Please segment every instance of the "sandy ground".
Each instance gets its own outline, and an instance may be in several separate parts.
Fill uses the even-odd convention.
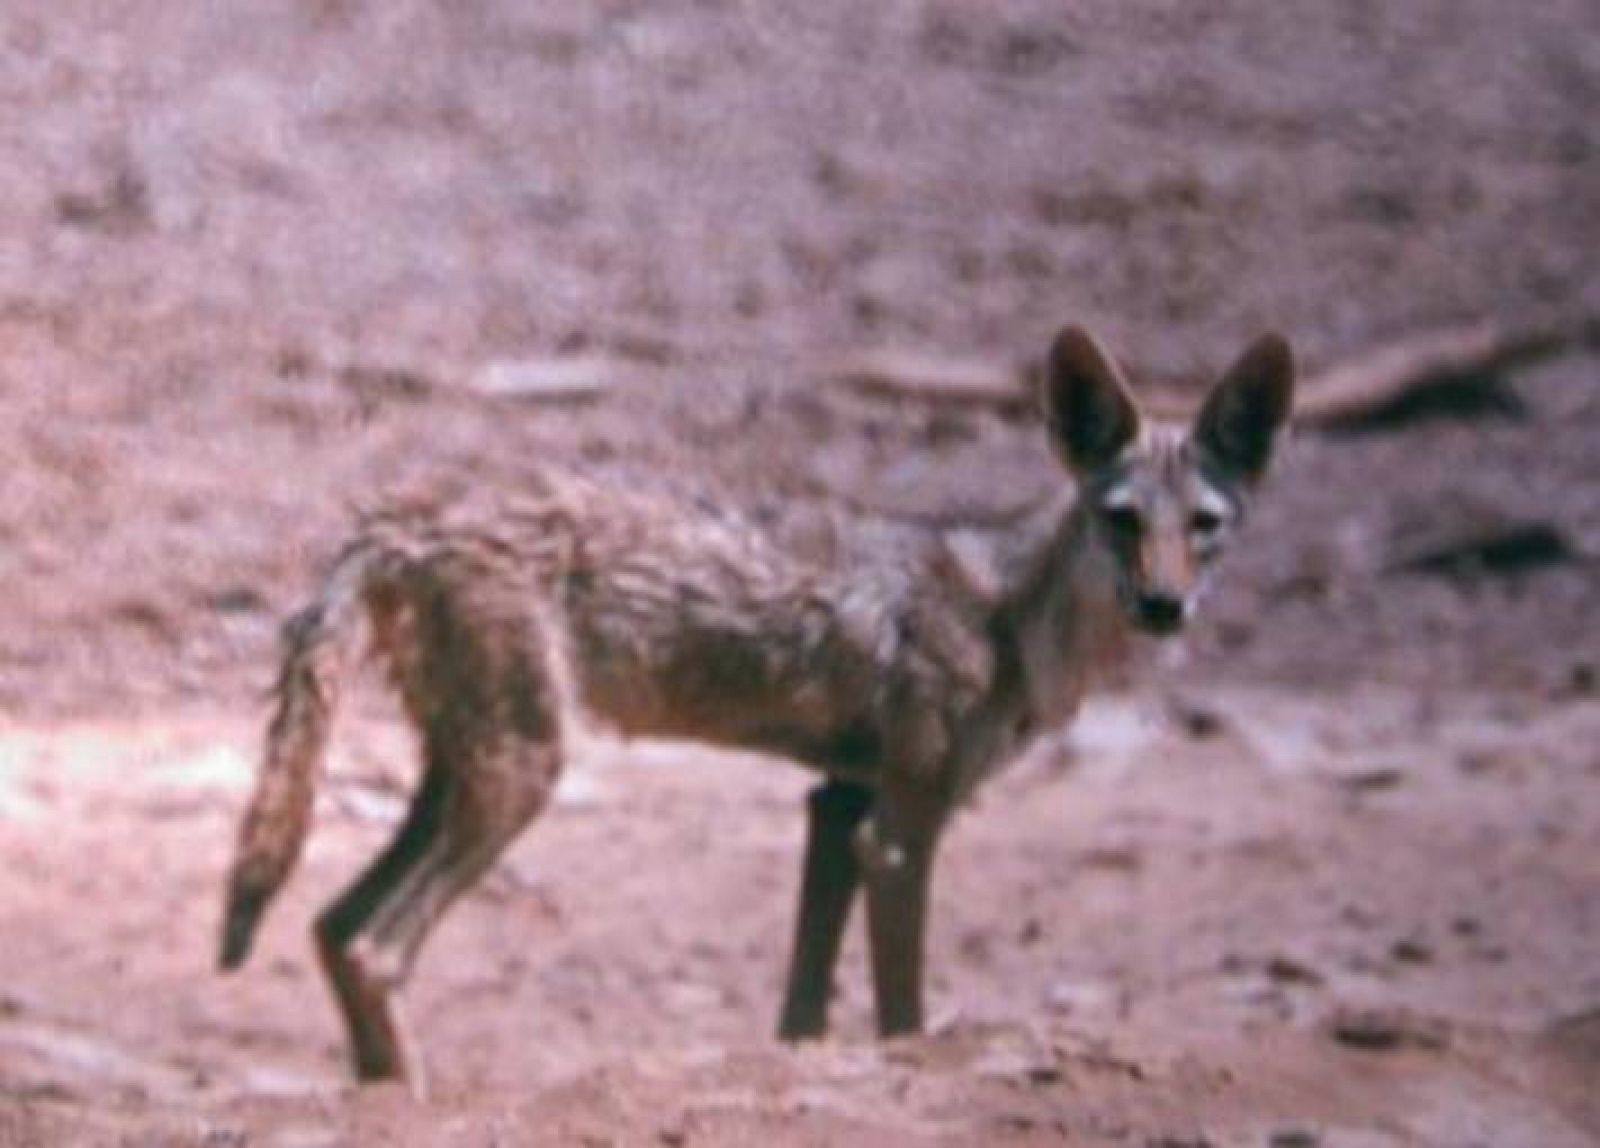
[[[1060,481],[1027,414],[860,395],[830,380],[830,364],[865,350],[1002,367],[1035,356],[1064,318],[1091,323],[1147,378],[1182,396],[1262,327],[1286,329],[1313,370],[1377,344],[1462,321],[1597,313],[1599,19],[1591,3],[1169,3],[812,4],[785,14],[748,4],[301,3],[272,6],[21,3],[0,14],[0,573],[0,898],[0,1144],[651,1144],[1580,1145],[1600,1142],[1600,610],[1600,359],[1582,345],[1367,426],[1297,440],[1201,628],[1000,779],[958,823],[941,863],[932,940],[932,1033],[887,1045],[871,1040],[859,937],[846,955],[834,1039],[795,1051],[771,1040],[795,887],[804,774],[688,747],[592,745],[575,764],[555,808],[429,947],[408,1001],[433,1074],[430,1101],[347,1084],[336,1022],[311,962],[306,922],[388,832],[409,775],[406,743],[379,700],[362,697],[344,722],[307,863],[242,976],[210,972],[222,873],[251,771],[276,632],[359,503],[399,481],[513,482],[542,461],[708,490],[782,526],[848,507],[985,520]],[[496,381],[554,371],[604,389],[560,404],[495,393]]]
[[[1572,753],[1600,743],[1600,713],[1589,703],[1533,707],[1475,696],[1430,713],[1386,689],[1307,701],[1240,688],[1184,696],[1182,712],[1216,719],[1200,738],[1167,707],[1108,698],[1088,711],[1073,741],[1037,752],[996,785],[958,826],[943,861],[933,942],[933,1035],[885,1044],[872,1042],[860,941],[845,955],[836,1039],[794,1051],[769,1040],[794,892],[801,779],[780,764],[664,748],[593,746],[576,765],[556,809],[436,939],[409,1002],[434,1078],[426,1107],[390,1089],[352,1090],[342,1083],[343,1051],[304,941],[310,914],[378,843],[396,811],[393,728],[357,726],[345,741],[307,866],[248,975],[222,982],[207,972],[218,870],[250,772],[250,736],[229,720],[69,724],[14,733],[4,742],[10,897],[0,1050],[7,1088],[6,1142],[223,1143],[1079,1143],[1585,1144],[1596,1127],[1595,841],[1597,765]]]

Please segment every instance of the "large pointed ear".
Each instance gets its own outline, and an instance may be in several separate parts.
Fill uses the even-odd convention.
[[[1042,399],[1053,446],[1070,469],[1082,475],[1109,465],[1138,434],[1140,420],[1121,373],[1109,354],[1084,330],[1071,325],[1060,332],[1052,346],[1046,368]]]
[[[1192,438],[1205,459],[1252,484],[1263,475],[1271,458],[1275,438],[1288,419],[1293,399],[1295,369],[1290,345],[1284,337],[1273,332],[1255,340],[1212,391],[1197,418]]]

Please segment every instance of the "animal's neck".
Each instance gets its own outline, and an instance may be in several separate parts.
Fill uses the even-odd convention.
[[[1089,673],[1121,639],[1126,626],[1116,599],[1115,572],[1111,557],[1090,535],[1093,526],[1080,503],[1061,516],[1018,568],[1015,580],[1000,599],[995,620],[996,632],[1014,644],[1023,692],[1034,726],[1054,725],[1071,716],[1083,695]]]

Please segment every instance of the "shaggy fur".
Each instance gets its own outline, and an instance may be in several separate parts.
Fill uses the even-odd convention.
[[[878,1029],[891,1035],[922,1025],[922,952],[928,882],[938,838],[954,807],[1038,731],[1069,719],[1101,654],[1129,628],[1170,634],[1187,618],[1205,569],[1240,516],[1289,411],[1293,371],[1287,344],[1273,335],[1258,341],[1222,380],[1188,433],[1144,427],[1115,363],[1087,334],[1069,327],[1053,345],[1043,396],[1051,441],[1076,480],[1077,496],[1021,541],[1025,558],[993,588],[963,578],[937,536],[841,570],[789,553],[751,525],[707,508],[552,472],[515,495],[390,507],[365,519],[312,602],[290,622],[259,785],[244,819],[225,912],[221,965],[243,963],[262,913],[293,867],[309,827],[313,794],[341,685],[364,659],[384,666],[421,738],[423,777],[406,820],[391,843],[316,922],[319,956],[347,1023],[358,1076],[420,1083],[420,1071],[392,1001],[432,926],[546,804],[564,763],[563,730],[582,711],[628,734],[675,737],[781,753],[826,775],[811,796],[802,895],[780,1032],[791,1039],[822,1033],[842,930],[858,887],[865,885]]]

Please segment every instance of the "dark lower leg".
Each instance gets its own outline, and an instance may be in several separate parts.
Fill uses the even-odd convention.
[[[481,877],[543,805],[555,768],[553,747],[536,747],[504,761],[467,759],[453,775],[437,829],[397,876],[385,882],[377,898],[363,904],[358,928],[325,960],[348,1020],[356,1069],[363,1079],[404,1079],[421,1093],[419,1066],[392,1000],[407,977],[426,938],[451,905]]]
[[[357,956],[342,948],[322,942],[319,949],[323,969],[344,1018],[353,1069],[357,1078],[363,1082],[402,1081],[418,1091],[421,1087],[421,1068],[413,1043],[402,1021],[393,996],[394,986],[385,978],[373,975]]]
[[[866,874],[870,955],[879,1034],[886,1037],[918,1032],[923,1026],[923,964],[928,894],[938,827],[934,821],[899,826],[882,816],[868,830],[872,832]]]
[[[832,779],[813,789],[808,798],[808,825],[800,901],[785,999],[779,1026],[779,1037],[790,1040],[821,1035],[825,1031],[829,998],[842,937],[861,874],[854,841],[857,828],[872,806],[872,792],[864,786]]]
[[[368,975],[351,953],[351,943],[371,917],[438,836],[443,819],[448,777],[441,769],[429,769],[402,826],[388,846],[351,887],[319,916],[315,928],[318,955],[324,972],[344,1020],[357,1076],[362,1080],[408,1079],[416,1073],[406,1036],[390,1001],[388,986]]]

